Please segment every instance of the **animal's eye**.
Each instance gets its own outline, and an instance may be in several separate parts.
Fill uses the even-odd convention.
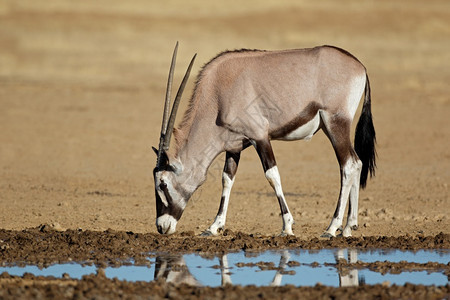
[[[162,182],[160,185],[160,188],[163,189],[167,188],[167,184],[166,184]]]

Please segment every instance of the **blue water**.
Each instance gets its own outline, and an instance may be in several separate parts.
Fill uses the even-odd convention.
[[[442,270],[428,271],[406,271],[399,274],[382,274],[365,269],[348,269],[343,275],[332,265],[326,264],[335,264],[338,259],[344,259],[349,262],[361,261],[366,262],[386,261],[395,262],[403,261],[420,263],[433,262],[448,264],[450,260],[450,250],[426,250],[414,251],[386,250],[372,250],[368,251],[339,249],[325,249],[320,251],[312,250],[296,250],[268,251],[257,253],[237,252],[214,258],[204,258],[196,254],[174,255],[164,254],[148,256],[149,266],[142,266],[126,265],[118,267],[104,267],[105,276],[130,281],[151,281],[163,276],[167,280],[175,283],[186,282],[190,284],[206,286],[219,286],[225,283],[262,286],[291,284],[297,286],[313,286],[318,283],[334,287],[350,285],[367,284],[376,284],[387,282],[391,284],[402,285],[406,283],[430,285],[448,285],[448,279]],[[45,268],[30,265],[23,267],[14,266],[0,267],[0,273],[7,272],[12,275],[21,276],[25,273],[31,273],[37,276],[48,276],[61,277],[65,272],[73,279],[81,279],[83,275],[95,274],[98,268],[94,266],[88,266],[77,263],[53,264]],[[262,270],[257,266],[239,266],[239,263],[254,264],[259,262],[272,263],[278,270]]]

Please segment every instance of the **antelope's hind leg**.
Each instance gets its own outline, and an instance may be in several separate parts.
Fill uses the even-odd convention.
[[[226,222],[226,217],[229,201],[231,190],[234,182],[235,176],[240,158],[240,152],[236,153],[226,152],[226,158],[224,168],[222,175],[222,184],[223,188],[222,193],[219,209],[214,222],[207,230],[202,233],[203,237],[204,236],[218,235],[219,231],[223,230]]]
[[[358,230],[358,210],[359,194],[360,176],[362,165],[361,161],[358,158],[357,162],[358,166],[357,173],[353,180],[353,183],[351,189],[350,188],[349,201],[348,216],[347,223],[343,230],[342,235],[345,237],[351,236],[351,230]]]
[[[362,164],[355,152],[350,141],[350,119],[346,119],[341,117],[329,117],[326,115],[321,115],[324,125],[324,131],[330,140],[334,149],[340,166],[341,182],[340,192],[336,208],[331,222],[325,233],[320,237],[332,237],[336,236],[336,232],[342,225],[347,202],[350,198],[347,223],[343,230],[342,235],[346,237],[351,236],[351,230],[357,228],[358,203],[359,191],[359,183]]]

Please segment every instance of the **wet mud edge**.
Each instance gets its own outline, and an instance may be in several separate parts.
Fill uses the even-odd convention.
[[[322,239],[316,238],[306,240],[292,236],[285,237],[259,236],[226,230],[222,236],[209,238],[197,236],[190,232],[185,232],[170,236],[166,236],[150,233],[138,233],[109,230],[104,231],[76,230],[58,231],[47,225],[43,225],[39,227],[18,231],[0,229],[0,263],[4,265],[13,263],[18,264],[33,264],[42,265],[75,261],[93,263],[99,265],[120,265],[133,259],[135,265],[144,265],[148,263],[146,259],[150,253],[166,252],[179,253],[198,253],[204,255],[211,255],[243,250],[248,251],[260,251],[274,249],[322,249],[326,248],[391,249],[411,250],[426,249],[450,249],[450,234],[441,233],[434,236],[362,237]]]

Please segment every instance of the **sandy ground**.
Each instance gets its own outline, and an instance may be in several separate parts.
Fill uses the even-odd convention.
[[[372,106],[378,142],[378,174],[361,193],[359,213],[361,228],[353,233],[358,242],[364,237],[412,235],[408,242],[419,240],[421,236],[443,237],[448,244],[450,202],[449,197],[450,169],[450,97],[448,93],[450,78],[450,4],[447,0],[375,1],[260,1],[232,2],[176,1],[152,2],[140,0],[124,1],[61,1],[3,0],[0,6],[0,229],[21,230],[49,223],[56,230],[74,229],[101,231],[110,228],[126,236],[125,231],[150,234],[150,239],[156,240],[154,191],[152,173],[156,158],[150,147],[158,143],[166,79],[172,49],[177,39],[180,43],[176,81],[180,79],[191,56],[198,52],[193,74],[218,53],[227,49],[249,48],[270,49],[302,48],[325,44],[335,45],[348,50],[360,59],[368,69],[372,87]],[[317,134],[310,142],[273,142],[287,200],[296,222],[294,231],[300,241],[308,241],[319,236],[329,224],[339,192],[339,170],[331,145],[322,132]],[[243,154],[231,198],[227,227],[235,233],[275,236],[281,230],[278,203],[265,177],[255,151],[249,148]],[[115,285],[118,295],[144,295],[150,290],[162,297],[171,295],[175,298],[189,294],[209,297],[238,296],[297,297],[299,290],[249,289],[245,295],[240,287],[211,290],[128,284],[86,277],[71,290],[60,283],[51,284],[21,278],[18,285],[2,282],[3,297],[95,297],[97,292],[108,294]],[[179,232],[188,232],[184,239],[191,239],[211,224],[219,206],[223,155],[210,168],[207,182],[195,193],[178,225]],[[423,287],[396,287],[389,289],[379,286],[347,290],[317,287],[307,291],[312,299],[321,296],[372,296],[404,298],[441,298],[448,294],[448,288],[430,290]],[[21,248],[18,237],[29,233],[1,231]],[[179,111],[184,111],[194,81],[192,77]],[[17,253],[4,238],[2,253]],[[226,244],[226,236],[217,239]]]
[[[175,40],[180,41],[178,81],[192,53],[199,53],[193,73],[221,50],[239,48],[284,49],[330,44],[345,48],[354,54],[366,65],[371,79],[373,112],[378,142],[378,174],[361,193],[359,214],[361,227],[356,236],[436,234],[449,231],[450,131],[450,98],[447,90],[450,79],[450,6],[448,1],[410,1],[406,7],[402,1],[349,2],[344,5],[333,2],[294,1],[290,3],[273,2],[220,5],[194,1],[187,5],[174,1],[161,6],[141,1],[118,2],[112,5],[105,2],[61,1],[38,4],[34,1],[3,1],[0,5],[0,169],[0,228],[21,229],[45,223],[54,224],[64,229],[129,230],[136,232],[155,232],[155,209],[151,171],[156,160],[150,146],[157,145],[168,65]],[[326,228],[334,211],[339,189],[339,170],[332,148],[323,133],[319,133],[309,142],[273,142],[288,202],[296,220],[295,233],[302,238],[316,237]],[[244,152],[231,199],[227,228],[248,233],[277,234],[281,227],[277,201],[263,173],[255,151],[249,148]],[[218,208],[221,187],[220,180],[223,159],[221,155],[210,168],[208,180],[192,198],[178,226],[179,230],[199,233],[211,223]],[[186,105],[192,86],[193,78],[182,105]]]
[[[298,48],[329,44],[347,49],[359,58],[368,69],[372,87],[372,105],[378,143],[378,167],[376,176],[361,193],[359,213],[361,226],[354,236],[432,235],[449,231],[450,132],[448,83],[450,79],[450,5],[448,1],[383,1],[348,1],[344,4],[331,1],[250,1],[224,5],[199,1],[152,3],[145,1],[76,1],[35,2],[10,0],[0,3],[0,228],[17,230],[48,223],[64,229],[127,230],[138,232],[156,232],[152,171],[156,158],[150,147],[158,143],[167,71],[175,41],[180,41],[176,81],[180,78],[193,53],[198,53],[193,75],[214,56],[225,49],[246,48],[275,49]],[[285,193],[296,222],[294,232],[301,238],[318,237],[327,226],[334,211],[339,190],[339,170],[331,145],[321,131],[309,142],[273,142]],[[231,199],[227,228],[248,233],[277,234],[281,228],[278,205],[254,149],[244,151]],[[212,222],[219,205],[223,155],[210,168],[208,180],[192,198],[178,226],[178,230],[199,233]],[[182,112],[192,90],[192,78],[182,104]]]

